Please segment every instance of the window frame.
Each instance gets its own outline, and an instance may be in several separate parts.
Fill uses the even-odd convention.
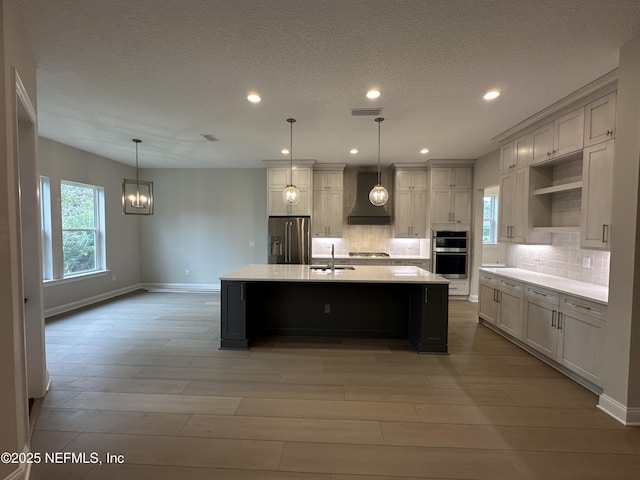
[[[489,194],[484,193],[483,196],[483,205],[482,212],[483,210],[482,227],[482,244],[487,245],[498,244],[498,194],[493,193]],[[488,196],[491,198],[491,213],[489,217],[485,217],[485,202]],[[485,222],[489,221],[490,237],[486,242],[484,238],[484,234]]]
[[[53,179],[44,175],[40,175],[40,196],[42,237],[43,283],[64,282],[107,273],[106,250],[105,194],[103,186],[65,179]],[[63,184],[91,189],[93,193],[93,210],[94,228],[63,228],[62,213],[62,194]],[[66,273],[64,267],[64,233],[72,231],[88,231],[95,235],[94,255],[95,259],[95,268],[74,272]]]
[[[64,185],[85,188],[91,190],[93,194],[94,228],[64,228],[62,218],[62,193],[60,197],[61,232],[62,236],[61,246],[63,253],[63,278],[69,278],[91,274],[105,270],[104,253],[104,218],[103,210],[104,202],[101,200],[104,196],[104,188],[100,186],[68,180],[60,179],[60,191]],[[68,273],[64,271],[64,232],[93,232],[95,236],[95,243],[94,247],[95,253],[95,267],[91,269]]]

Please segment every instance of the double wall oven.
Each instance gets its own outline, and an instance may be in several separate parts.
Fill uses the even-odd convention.
[[[468,231],[433,230],[431,242],[432,252],[431,267],[432,265],[432,272],[450,279],[465,279],[468,277],[469,259],[469,250],[470,240]]]

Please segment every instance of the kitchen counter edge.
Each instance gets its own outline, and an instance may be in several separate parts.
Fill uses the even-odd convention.
[[[264,281],[287,282],[331,282],[376,283],[421,284],[431,283],[436,284],[450,284],[449,280],[443,277],[414,266],[358,266],[353,270],[319,271],[310,269],[311,265],[255,264],[251,264],[220,277],[221,281]]]
[[[489,273],[501,277],[534,285],[556,291],[560,293],[569,295],[596,302],[604,305],[608,305],[608,287],[555,276],[512,267],[481,267],[478,271]]]

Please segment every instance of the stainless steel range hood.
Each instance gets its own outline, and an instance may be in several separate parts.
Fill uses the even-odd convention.
[[[348,224],[353,225],[391,225],[391,216],[385,206],[377,207],[372,204],[369,200],[369,192],[378,182],[377,173],[373,172],[358,172],[356,179],[356,198],[354,206],[351,212],[348,216]]]

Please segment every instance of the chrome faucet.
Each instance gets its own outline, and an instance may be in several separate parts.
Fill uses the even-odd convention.
[[[335,257],[334,248],[334,244],[332,244],[331,247],[331,258],[330,265],[329,265],[332,271],[335,271]]]

